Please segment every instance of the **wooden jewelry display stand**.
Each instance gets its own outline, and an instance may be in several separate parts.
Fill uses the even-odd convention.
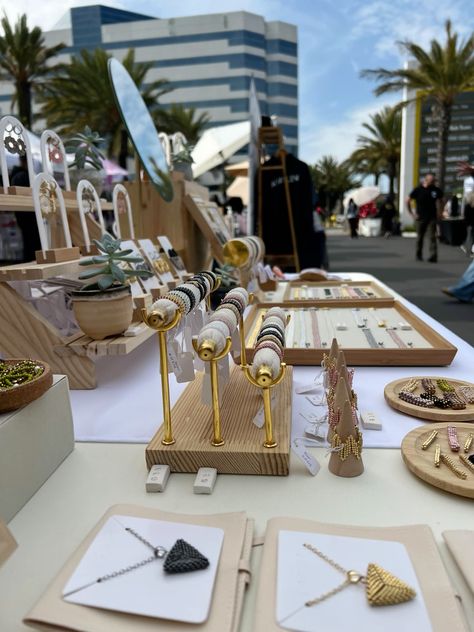
[[[171,202],[167,202],[161,197],[153,183],[147,180],[140,180],[126,183],[126,188],[130,195],[133,211],[135,234],[137,239],[148,238],[155,239],[159,235],[165,235],[169,238],[177,252],[183,260],[188,270],[198,270],[207,269],[211,260],[210,248],[208,243],[185,206],[185,198],[189,195],[196,195],[207,201],[209,194],[207,189],[195,182],[185,181],[182,173],[172,172],[171,177],[173,185],[174,195]],[[120,224],[121,233],[124,238],[130,238],[125,215],[121,215]]]
[[[273,410],[275,422],[273,430],[274,441],[279,445],[270,449],[263,447],[262,432],[252,421],[262,407],[262,396],[258,389],[251,387],[241,368],[235,365],[231,371],[230,380],[223,390],[220,411],[222,435],[226,443],[220,447],[213,446],[213,409],[200,401],[204,376],[201,372],[188,386],[171,411],[175,445],[163,446],[164,428],[160,428],[146,448],[146,461],[148,468],[155,464],[168,464],[173,472],[196,472],[201,467],[215,467],[219,473],[286,476],[289,472],[292,387],[292,367],[287,367],[283,380],[276,390],[277,398]]]
[[[466,437],[473,432],[473,425],[464,423],[456,423],[455,427],[459,438],[460,450],[457,454],[451,451],[448,443],[446,423],[440,423],[427,426],[425,425],[414,429],[405,436],[402,442],[401,449],[403,460],[412,473],[428,483],[450,493],[474,499],[474,472],[464,466],[458,455],[468,456],[463,453],[463,445]],[[441,451],[449,457],[461,471],[465,472],[467,476],[464,480],[458,477],[442,462],[438,468],[434,464],[435,445],[440,444]],[[438,430],[438,435],[428,448],[423,451],[422,446],[433,430]]]

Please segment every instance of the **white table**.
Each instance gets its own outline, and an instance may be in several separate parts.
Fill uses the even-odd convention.
[[[404,465],[398,450],[369,449],[362,453],[366,472],[355,480],[338,478],[328,473],[324,448],[311,449],[322,465],[317,477],[311,477],[296,458],[292,457],[289,477],[219,476],[212,496],[195,496],[192,491],[193,475],[173,474],[164,494],[146,494],[144,487],[146,475],[143,444],[77,443],[75,450],[11,522],[9,526],[20,547],[0,570],[0,631],[11,632],[29,629],[22,625],[21,620],[78,545],[109,506],[118,503],[133,503],[175,512],[195,514],[244,510],[256,520],[256,534],[263,534],[267,519],[276,516],[298,516],[325,522],[380,526],[422,523],[431,525],[449,573],[462,599],[467,617],[474,632],[474,596],[470,593],[442,541],[441,532],[448,529],[474,529],[474,507],[472,501],[437,490],[414,477]],[[74,414],[90,416],[90,429],[109,428],[124,406],[139,407],[139,415],[148,415],[152,420],[160,417],[159,381],[146,385],[151,394],[144,405],[123,391],[123,384],[147,375],[152,367],[135,367],[138,373],[128,373],[120,389],[114,380],[124,379],[114,375],[118,364],[101,365],[102,377],[110,376],[95,392],[73,393]],[[459,346],[458,356],[450,367],[441,369],[443,375],[468,378],[474,364],[472,348],[440,325],[438,331]],[[254,577],[247,596],[241,628],[242,632],[252,631],[260,550],[256,547],[253,561]],[[373,381],[382,369],[363,368],[357,372],[368,371],[365,397],[378,388]],[[417,373],[417,369],[398,367],[386,370],[393,376]],[[427,374],[438,374],[440,369],[422,369]],[[437,325],[431,318],[425,317],[428,323]],[[109,393],[112,398],[104,399],[104,393]],[[156,353],[156,375],[159,360]],[[91,403],[87,412],[87,396]],[[137,414],[130,421],[137,422]]]

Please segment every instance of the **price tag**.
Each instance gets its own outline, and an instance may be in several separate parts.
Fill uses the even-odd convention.
[[[178,359],[178,353],[180,352],[178,343],[174,340],[170,340],[167,345],[168,357],[168,373],[173,372],[177,377],[180,372],[180,369]]]
[[[306,449],[303,445],[299,445],[301,440],[295,438],[292,442],[291,448],[293,452],[300,460],[305,466],[313,477],[318,473],[320,469],[320,465],[316,458],[311,455]]]
[[[218,370],[219,392],[219,397],[221,397],[222,390],[229,381],[230,377],[229,358],[227,354],[222,360],[218,361],[217,366]]]
[[[195,376],[193,357],[193,353],[192,354],[190,351],[178,353],[177,358],[179,369],[180,367],[180,372],[176,375],[176,379],[178,383],[185,383],[194,380]]]
[[[322,406],[326,404],[326,399],[324,395],[318,395],[320,396],[312,395],[306,395],[306,399],[314,406]]]
[[[264,411],[264,407],[262,402],[262,404],[254,418],[253,422],[257,428],[262,428],[265,422]],[[271,405],[272,413],[276,402],[278,393],[274,392],[271,396]]]
[[[208,362],[204,362],[204,373],[202,387],[201,397],[203,404],[208,406],[212,406],[212,394],[210,374],[210,366]]]
[[[231,353],[233,359],[235,362],[237,358],[240,358],[241,352],[241,346],[239,330],[237,327],[232,333],[231,340],[232,340]]]
[[[295,394],[303,394],[310,393],[315,390],[317,390],[323,387],[323,383],[322,370],[319,375],[315,377],[313,381],[302,386],[295,388]]]

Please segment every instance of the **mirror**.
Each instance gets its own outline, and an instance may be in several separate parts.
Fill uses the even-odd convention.
[[[165,201],[170,202],[173,197],[173,187],[168,168],[165,155],[155,126],[146,105],[133,80],[122,64],[112,57],[108,62],[109,75],[118,108],[134,147],[147,174]]]

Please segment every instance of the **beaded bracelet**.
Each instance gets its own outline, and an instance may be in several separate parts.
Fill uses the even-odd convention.
[[[281,362],[283,359],[283,352],[280,346],[274,342],[270,340],[267,340],[255,346],[255,352],[261,349],[262,349],[266,348],[271,349],[279,356]]]
[[[221,306],[225,306],[232,305],[237,309],[239,314],[239,318],[242,316],[244,309],[242,306],[242,302],[235,298],[230,297],[229,299],[227,296],[221,301]]]
[[[434,384],[431,379],[425,378],[424,377],[421,381],[422,388],[423,388],[425,392],[431,395],[434,395],[436,391],[436,388]]]
[[[226,295],[223,300],[224,303],[228,300],[233,300],[238,302],[240,306],[241,311],[243,312],[246,308],[247,302],[244,297],[240,292],[235,291],[231,291],[226,294]]]
[[[414,393],[404,391],[400,391],[398,395],[400,399],[405,401],[416,406],[430,408],[434,407],[434,403],[432,401],[424,399],[420,397],[413,394]]]
[[[466,408],[466,403],[457,396],[453,390],[452,392],[448,392],[443,394],[445,401],[449,402],[450,407],[455,410],[462,410]]]
[[[188,314],[191,310],[191,300],[189,296],[184,292],[178,289],[174,289],[169,292],[166,297],[172,300],[175,298],[179,300],[184,307],[183,310],[183,314]]]
[[[284,336],[281,331],[277,329],[274,327],[267,327],[266,329],[262,328],[257,336],[257,342],[262,339],[265,335],[270,335],[268,334],[275,336],[280,342],[281,346],[284,346],[285,342]]]
[[[448,442],[450,447],[451,451],[455,452],[459,452],[460,448],[459,440],[458,439],[457,430],[455,426],[448,426],[447,429]]]
[[[419,380],[414,378],[412,378],[404,385],[402,390],[409,393],[414,392],[418,386],[419,382]]]
[[[458,389],[460,396],[469,404],[474,404],[474,387],[468,386],[462,386],[458,388]]]
[[[282,346],[282,344],[279,338],[272,334],[265,334],[259,341],[259,343],[264,341],[269,340],[273,341],[276,344],[280,346]]]
[[[443,379],[437,379],[437,384],[440,389],[444,393],[448,393],[453,392],[456,390],[454,388],[447,380]]]
[[[421,398],[428,401],[432,401],[435,407],[442,409],[447,409],[451,407],[449,400],[443,398],[443,399],[440,398],[433,394],[432,394],[425,392],[420,394]]]
[[[173,302],[178,308],[182,315],[187,313],[186,308],[187,307],[185,302],[182,297],[172,294],[170,292],[166,294],[164,298],[165,298]]]
[[[235,304],[231,303],[227,303],[223,304],[222,303],[216,308],[215,313],[221,312],[219,311],[222,310],[227,309],[229,310],[233,313],[235,317],[237,322],[240,322],[241,314],[239,309]]]

